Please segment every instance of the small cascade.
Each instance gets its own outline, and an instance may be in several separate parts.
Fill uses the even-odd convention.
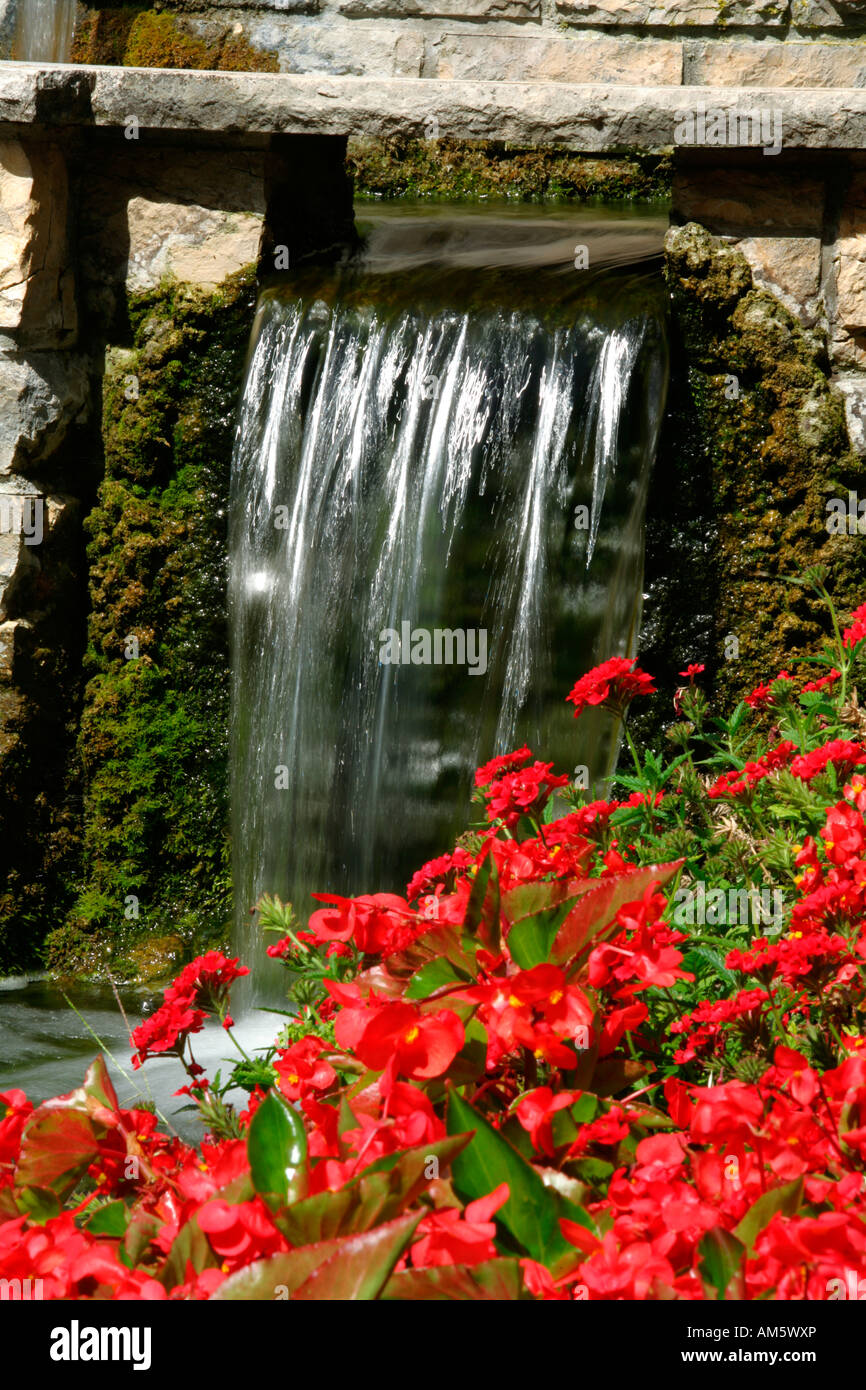
[[[76,0],[17,0],[16,25],[11,56],[14,60],[36,62],[55,62],[64,63],[70,61],[76,14]]]
[[[483,760],[524,743],[562,770],[585,764],[596,781],[608,773],[616,735],[607,715],[575,725],[563,697],[595,659],[634,652],[641,602],[644,500],[664,404],[667,365],[661,299],[655,274],[612,274],[583,289],[560,272],[466,268],[466,221],[461,224],[459,277],[438,251],[434,265],[372,273],[367,265],[302,277],[295,288],[265,292],[259,306],[237,434],[230,517],[230,614],[233,650],[233,845],[239,952],[254,968],[256,993],[267,996],[270,970],[249,911],[263,892],[278,893],[306,919],[316,892],[404,891],[407,876],[428,858],[449,848],[468,819],[473,769]]]

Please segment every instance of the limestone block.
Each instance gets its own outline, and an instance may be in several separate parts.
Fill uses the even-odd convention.
[[[114,158],[97,174],[88,178],[79,236],[82,263],[89,285],[121,283],[134,292],[154,287],[167,274],[209,290],[243,267],[257,261],[265,209],[263,155],[255,153],[165,150]]]
[[[230,275],[257,260],[263,222],[262,215],[243,213],[225,213],[196,204],[173,202],[154,202],[145,197],[133,197],[127,205],[129,236],[128,266],[126,280],[128,289],[137,292],[154,287],[167,275],[206,290],[213,290]]]
[[[722,20],[726,26],[772,26],[784,24],[787,20],[788,0],[729,0],[557,0],[557,10],[568,23],[596,26],[620,24],[634,26],[653,25],[657,26],[672,25],[685,27],[718,26]]]
[[[802,29],[840,27],[862,28],[866,20],[866,11],[861,0],[791,0],[791,21],[793,26]]]
[[[862,173],[854,176],[848,189],[839,224],[839,231],[835,251],[836,287],[835,318],[837,325],[849,334],[866,332],[866,174]]]
[[[816,320],[821,271],[821,242],[819,237],[751,237],[740,240],[737,245],[751,265],[755,282],[767,288],[779,297],[789,310],[807,326],[812,326]]]
[[[655,85],[678,84],[682,81],[682,44],[677,41],[626,38],[604,35],[556,39],[518,35],[469,35],[465,33],[444,33],[429,45],[425,76],[451,80],[533,81],[624,83]]]
[[[13,334],[19,343],[46,348],[68,344],[75,337],[76,321],[73,274],[68,264],[67,230],[68,186],[65,159],[56,147],[0,139],[0,330]]]
[[[353,17],[382,17],[405,18],[409,17],[508,20],[537,20],[541,14],[541,0],[341,0],[339,8],[343,14]]]
[[[686,80],[695,84],[718,86],[866,87],[866,52],[861,44],[782,41],[753,42],[688,40],[686,51]]]
[[[81,415],[88,402],[89,382],[84,362],[75,354],[33,352],[26,355],[16,354],[0,354],[0,476],[7,475],[27,462],[36,462],[48,457],[60,444],[72,422]]]
[[[424,34],[417,29],[373,28],[364,31],[361,43],[357,26],[347,22],[324,25],[301,21],[294,23],[258,16],[248,22],[246,31],[252,45],[259,49],[278,53],[281,72],[290,73],[324,73],[343,76],[420,77],[425,53]]]
[[[861,458],[866,458],[866,375],[861,374],[856,376],[840,377],[833,381],[832,386],[842,397],[844,402],[846,422],[849,437],[852,447]]]

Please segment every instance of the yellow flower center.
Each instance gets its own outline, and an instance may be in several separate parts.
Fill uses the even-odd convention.
[[[294,1073],[288,1075],[288,1080],[289,1084],[294,1085],[298,1085],[300,1079],[298,1074]]]
[[[412,1044],[419,1037],[419,1030],[417,1026],[414,1026],[404,1034],[404,1041],[408,1044]]]
[[[557,1004],[563,997],[563,991],[557,989],[552,992],[549,997],[549,1002],[552,1004]]]

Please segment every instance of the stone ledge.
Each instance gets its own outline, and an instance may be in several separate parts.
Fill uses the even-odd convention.
[[[268,133],[423,137],[434,120],[441,135],[464,139],[504,140],[528,145],[557,143],[587,153],[666,149],[676,144],[676,127],[699,110],[778,113],[785,149],[866,150],[866,89],[752,87],[735,88],[456,81],[218,72],[0,63],[0,124],[123,129],[134,116],[142,134],[154,130],[234,136],[238,146]],[[717,157],[726,147],[701,145]]]

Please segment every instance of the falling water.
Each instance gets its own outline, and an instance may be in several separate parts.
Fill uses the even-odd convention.
[[[76,11],[76,0],[17,0],[16,27],[12,48],[12,58],[16,60],[38,62],[69,62],[71,52]]]
[[[595,778],[608,771],[614,730],[601,719],[575,725],[563,700],[574,679],[602,656],[633,652],[640,610],[645,492],[664,402],[666,357],[657,278],[647,274],[596,279],[589,289],[555,271],[455,270],[439,258],[425,269],[374,275],[368,262],[339,274],[305,275],[294,287],[262,295],[240,415],[232,477],[230,595],[233,653],[233,798],[237,947],[258,973],[257,986],[267,994],[269,965],[255,939],[250,910],[263,892],[278,893],[306,917],[315,892],[402,891],[410,871],[451,845],[467,818],[473,768],[491,755],[525,743],[562,769],[586,764]],[[411,664],[411,654],[426,656],[418,630],[467,634],[464,664]]]

